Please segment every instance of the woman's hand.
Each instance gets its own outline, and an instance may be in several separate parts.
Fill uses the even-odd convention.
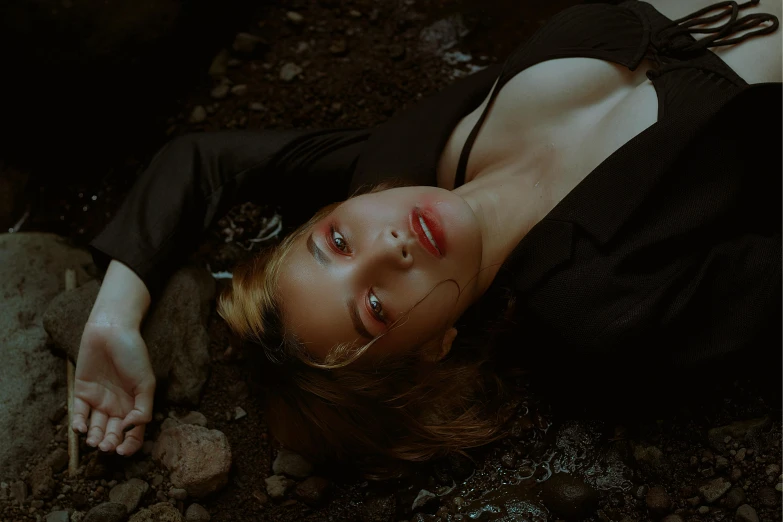
[[[87,323],[82,337],[75,376],[73,429],[87,434],[87,443],[104,451],[116,450],[119,455],[131,455],[140,449],[144,440],[145,425],[151,421],[155,383],[155,379],[145,344],[138,329],[120,325]],[[130,426],[130,431],[123,431]]]
[[[131,455],[140,449],[144,439],[145,425],[151,421],[155,384],[155,379],[145,344],[140,333],[140,326],[150,302],[150,295],[143,281],[126,265],[113,260],[110,264],[82,336],[75,375],[72,429],[87,434],[87,443],[104,451],[116,450],[120,455]]]

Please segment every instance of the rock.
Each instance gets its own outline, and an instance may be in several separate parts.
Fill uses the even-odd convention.
[[[295,482],[281,475],[274,475],[265,479],[267,490],[267,494],[272,498],[280,498],[284,496],[288,488],[292,486]]]
[[[580,478],[566,473],[556,473],[543,483],[541,497],[548,509],[558,516],[568,519],[582,519],[590,516],[597,506],[598,496],[595,490]]]
[[[744,504],[737,509],[735,516],[735,520],[738,522],[759,522],[758,516],[754,508],[747,504]]]
[[[743,488],[735,487],[730,489],[726,495],[725,500],[725,507],[732,510],[735,509],[746,502],[746,494]]]
[[[232,48],[236,51],[245,54],[250,54],[254,53],[260,44],[263,43],[263,39],[257,36],[247,33],[238,33],[235,37]]]
[[[58,447],[46,458],[45,463],[51,468],[53,472],[58,473],[62,471],[67,467],[69,459],[68,453],[65,449]]]
[[[142,509],[131,517],[128,522],[183,522],[184,519],[178,510],[168,502],[162,502],[153,505],[148,508]]]
[[[746,448],[740,448],[737,452],[734,457],[735,462],[740,462],[744,460],[747,452]]]
[[[433,493],[425,489],[421,489],[413,501],[411,508],[412,512],[422,508],[430,502],[437,499],[437,496]]]
[[[172,418],[170,417],[165,419],[164,420],[160,426],[160,431],[162,432],[180,425],[181,424],[176,418]]]
[[[49,513],[46,518],[46,522],[70,522],[70,517],[68,511],[61,510],[59,511],[54,511]]]
[[[726,493],[731,487],[731,483],[721,477],[719,477],[711,481],[707,484],[699,488],[699,490],[707,503],[713,503]]]
[[[280,79],[286,82],[291,82],[294,78],[302,73],[303,69],[297,65],[290,62],[283,65],[280,70]]]
[[[226,83],[221,83],[213,88],[210,92],[210,96],[215,99],[224,99],[229,93],[231,89],[230,85]]]
[[[176,487],[185,489],[190,497],[201,497],[219,490],[227,483],[231,462],[231,450],[226,436],[218,430],[210,430],[201,426],[183,424],[162,432],[155,444],[152,455],[154,460],[169,470],[171,483]]]
[[[295,493],[297,497],[305,503],[312,506],[322,504],[326,498],[330,488],[330,481],[322,477],[313,476],[308,478],[296,486]]]
[[[241,96],[247,93],[248,87],[246,84],[238,84],[231,87],[231,93],[237,96]]]
[[[730,480],[733,482],[737,482],[742,476],[742,470],[738,468],[733,468],[730,474]]]
[[[684,522],[684,521],[680,515],[676,514],[671,514],[661,519],[661,522]]]
[[[769,486],[762,486],[757,492],[757,497],[759,502],[764,506],[769,507],[773,507],[777,506],[780,500],[780,496],[773,487]]]
[[[107,502],[98,505],[88,511],[82,522],[125,522],[128,517],[127,509],[124,505],[115,503]]]
[[[126,482],[118,484],[111,489],[109,493],[109,501],[124,505],[129,513],[134,512],[143,496],[149,491],[149,484],[138,478],[132,478]]]
[[[234,419],[237,420],[244,418],[247,414],[245,410],[238,406],[234,408]]]
[[[31,487],[32,494],[35,498],[42,499],[48,499],[52,497],[56,486],[53,477],[52,469],[44,461],[35,467],[32,471],[29,479]]]
[[[232,57],[227,49],[223,49],[214,57],[211,63],[208,73],[210,76],[217,77],[221,77],[226,75],[228,71],[228,63]]]
[[[298,454],[289,450],[284,449],[280,449],[273,463],[272,469],[276,475],[283,474],[293,477],[300,478],[308,477],[312,472],[312,466],[308,461]]]
[[[265,106],[262,104],[258,102],[252,102],[249,107],[251,111],[260,112],[265,110]]]
[[[206,427],[208,422],[206,417],[201,413],[197,411],[190,411],[190,412],[180,417],[174,417],[178,422],[182,424],[188,424],[201,426]]]
[[[459,13],[452,16],[437,21],[422,30],[419,36],[419,46],[422,51],[435,54],[439,54],[447,50],[457,44],[461,38],[467,35],[468,31],[460,14]]]
[[[215,281],[206,269],[187,265],[173,274],[166,284],[157,302],[149,312],[141,332],[146,344],[159,389],[165,389],[165,398],[171,402],[193,404],[197,403],[208,375],[210,358],[208,350],[209,340],[206,323],[215,291]],[[71,291],[62,293],[52,300],[44,315],[43,324],[55,342],[73,361],[77,357],[82,331],[98,292],[100,283],[93,281]]]
[[[178,500],[184,501],[187,497],[187,490],[180,488],[170,488],[168,492],[168,496],[173,499]]]
[[[194,107],[189,117],[189,123],[200,123],[206,120],[207,116],[207,111],[203,106],[199,105]]]
[[[396,511],[396,498],[392,495],[387,496],[373,497],[366,500],[360,505],[359,512],[360,518],[362,522],[394,522]]]
[[[30,457],[45,447],[52,439],[54,433],[47,417],[61,404],[65,393],[65,362],[48,348],[48,336],[42,324],[42,316],[54,297],[64,290],[64,276],[66,268],[76,269],[77,284],[85,284],[95,272],[91,257],[87,251],[71,247],[65,240],[53,234],[41,233],[0,234],[0,357],[4,363],[0,367],[0,442],[0,479],[16,478]]]
[[[668,472],[670,467],[662,451],[655,446],[650,446],[634,445],[633,450],[633,454],[634,458],[643,472],[654,477],[660,477]]]
[[[186,522],[209,522],[211,517],[208,511],[202,506],[195,503],[190,505],[187,509],[185,513],[185,518]]]
[[[336,56],[344,56],[347,52],[347,43],[345,39],[338,39],[333,41],[329,48],[330,53]]]
[[[301,25],[304,21],[304,17],[300,14],[296,12],[292,11],[290,11],[286,13],[286,15],[287,19],[291,22],[296,25]]]
[[[650,487],[645,499],[647,507],[653,512],[659,515],[663,515],[669,512],[672,504],[668,494],[664,488],[659,486]]]
[[[772,423],[770,417],[766,416],[765,417],[735,422],[729,425],[710,429],[708,432],[708,441],[713,448],[724,453],[730,449],[729,444],[731,440],[747,442],[749,446],[757,448],[760,434]]]

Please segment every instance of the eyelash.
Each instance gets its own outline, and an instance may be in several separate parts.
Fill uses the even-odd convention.
[[[338,254],[343,255],[352,253],[345,239],[336,229],[334,225],[330,225],[329,232],[329,242],[331,247],[336,250]],[[374,318],[384,324],[389,323],[383,312],[383,305],[380,299],[373,293],[373,289],[371,288],[368,293],[367,298],[369,309]],[[373,296],[381,308],[381,312],[376,312],[372,307],[370,299]],[[335,238],[335,234],[340,234],[345,250],[341,249],[337,244]]]

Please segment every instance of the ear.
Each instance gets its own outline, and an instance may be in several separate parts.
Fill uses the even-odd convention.
[[[437,362],[443,359],[450,351],[458,332],[456,328],[452,327],[445,332],[442,338],[437,338],[427,344],[422,352],[422,359],[428,362]]]

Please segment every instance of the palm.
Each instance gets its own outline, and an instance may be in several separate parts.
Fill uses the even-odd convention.
[[[87,432],[87,417],[91,416],[87,443],[107,451],[115,449],[124,454],[131,454],[137,450],[143,440],[144,423],[148,422],[151,414],[154,379],[145,344],[137,330],[116,327],[94,326],[88,325],[83,335],[76,370],[73,428],[82,432]],[[129,425],[136,425],[126,435],[121,432]]]

